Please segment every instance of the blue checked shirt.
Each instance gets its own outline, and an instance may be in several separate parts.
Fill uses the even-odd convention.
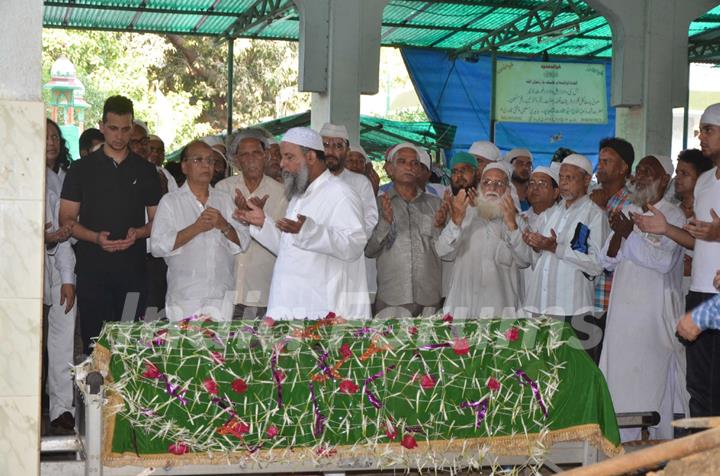
[[[713,329],[720,329],[720,294],[716,294],[714,297],[704,302],[693,310],[691,314],[693,322],[702,330]]]

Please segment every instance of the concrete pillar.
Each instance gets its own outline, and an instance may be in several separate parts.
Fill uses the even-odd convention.
[[[588,4],[602,14],[610,24],[613,40],[612,105],[618,107],[616,119],[616,134],[632,142],[635,148],[637,158],[649,153],[670,155],[672,136],[672,107],[685,107],[688,91],[688,30],[690,22],[715,6],[718,2],[711,0],[587,0]]]
[[[380,39],[383,9],[388,0],[295,0],[300,16],[300,64],[299,91],[312,92],[312,127],[317,130],[326,122],[346,125],[351,141],[357,141],[359,136],[360,94],[376,94],[378,90]]]
[[[40,393],[42,290],[44,245],[43,241],[45,166],[45,109],[41,97],[42,20],[43,0],[6,0],[2,2],[0,21],[0,138],[3,148],[3,159],[0,163],[0,287],[0,372],[0,475],[39,475]]]

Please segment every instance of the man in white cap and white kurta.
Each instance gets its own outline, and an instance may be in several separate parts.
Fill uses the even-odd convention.
[[[519,268],[528,266],[530,262],[527,253],[516,254],[511,243],[510,234],[514,229],[516,234],[520,234],[514,219],[518,211],[510,193],[510,166],[502,161],[485,166],[474,205],[464,188],[451,199],[450,219],[436,242],[436,251],[441,258],[454,254],[455,260],[450,280],[449,291],[443,310],[458,318],[479,317],[487,318],[498,317],[515,317],[521,298]],[[514,243],[516,247],[523,248],[519,235]]]
[[[563,160],[559,173],[559,185],[562,201],[541,217],[534,231],[526,230],[523,234],[523,240],[532,251],[533,269],[527,288],[526,310],[534,314],[563,317],[572,322],[575,329],[591,336],[582,345],[589,353],[595,352],[595,362],[599,357],[601,331],[590,322],[584,322],[583,317],[594,312],[594,278],[603,272],[600,253],[608,233],[608,224],[604,212],[588,198],[587,192],[593,172],[591,163],[584,155],[572,154]]]
[[[704,302],[714,297],[718,292],[712,283],[720,260],[720,184],[720,102],[707,107],[700,119],[700,146],[704,155],[713,160],[715,167],[703,173],[697,180],[694,191],[694,215],[683,228],[672,224],[663,212],[654,207],[649,207],[651,214],[647,216],[635,216],[635,222],[642,231],[666,236],[688,249],[694,249],[694,256],[692,266],[690,291],[686,298],[686,311],[690,311]],[[720,331],[708,330],[700,334],[699,338],[687,346],[687,388],[691,397],[689,406],[691,416],[698,417],[720,415],[720,365],[717,358],[720,353]],[[685,317],[681,322],[686,324],[689,318]]]
[[[504,158],[512,167],[512,182],[517,192],[522,211],[528,210],[530,206],[527,196],[527,187],[532,172],[533,158],[532,154],[527,148],[514,148],[507,153]]]
[[[288,129],[280,144],[285,192],[289,202],[285,218],[275,221],[251,200],[247,202],[248,210],[236,210],[235,218],[250,225],[250,235],[277,256],[270,291],[267,315],[276,319],[320,319],[332,312],[349,319],[370,318],[370,310],[364,261],[360,259],[367,242],[367,236],[361,200],[343,180],[333,175],[327,168],[324,158],[324,146],[321,136],[310,128],[298,128]]]
[[[633,223],[631,216],[649,214],[648,205],[660,209],[674,226],[682,227],[687,220],[680,208],[662,198],[675,169],[669,157],[651,155],[642,159],[637,165],[633,180],[628,186],[631,203],[610,214],[610,225],[612,232],[606,241],[601,254],[604,267],[614,272],[613,286],[610,291],[607,324],[599,366],[606,378],[616,412],[626,413],[630,412],[657,411],[661,416],[659,427],[651,429],[654,439],[673,439],[672,423],[674,409],[682,409],[686,414],[687,398],[674,398],[684,394],[685,350],[675,336],[675,328],[683,308],[682,282],[684,249],[667,237],[641,232]],[[620,430],[623,441],[640,440],[640,428]]]

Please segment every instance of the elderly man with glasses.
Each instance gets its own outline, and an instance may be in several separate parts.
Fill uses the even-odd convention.
[[[194,141],[184,148],[181,154],[181,166],[187,180],[179,190],[165,195],[161,200],[156,213],[151,236],[151,249],[154,256],[165,258],[168,266],[168,289],[166,299],[166,315],[173,322],[193,315],[206,314],[218,321],[230,321],[233,314],[234,292],[234,255],[246,250],[250,242],[250,235],[247,227],[234,220],[228,221],[234,210],[233,198],[227,193],[210,187],[216,158],[212,148],[201,141]]]

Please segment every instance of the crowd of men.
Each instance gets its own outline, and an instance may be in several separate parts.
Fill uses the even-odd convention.
[[[88,353],[104,322],[163,316],[174,322],[196,314],[222,321],[270,316],[275,319],[319,319],[332,312],[351,320],[451,313],[455,318],[548,316],[569,321],[584,347],[605,374],[617,412],[658,411],[663,416],[656,437],[673,437],[669,424],[674,412],[697,416],[720,415],[720,345],[717,314],[720,259],[720,220],[715,209],[720,203],[720,103],[708,107],[700,120],[700,150],[683,150],[675,163],[667,156],[649,155],[636,160],[632,144],[618,137],[600,141],[597,171],[585,156],[559,148],[550,165],[533,167],[533,154],[527,149],[512,149],[504,155],[490,141],[478,141],[452,156],[450,186],[429,183],[432,167],[429,152],[409,142],[399,143],[386,152],[385,169],[391,182],[381,186],[362,146],[351,144],[345,126],[327,123],[321,130],[290,128],[279,143],[263,129],[241,129],[223,141],[215,137],[194,141],[182,148],[178,171],[164,168],[164,143],[135,118],[131,101],[119,95],[106,100],[99,131],[86,131],[81,139],[82,158],[70,165],[58,126],[47,121],[47,293],[50,415],[56,428],[72,424],[72,392],[68,371],[77,311],[84,352]]]

